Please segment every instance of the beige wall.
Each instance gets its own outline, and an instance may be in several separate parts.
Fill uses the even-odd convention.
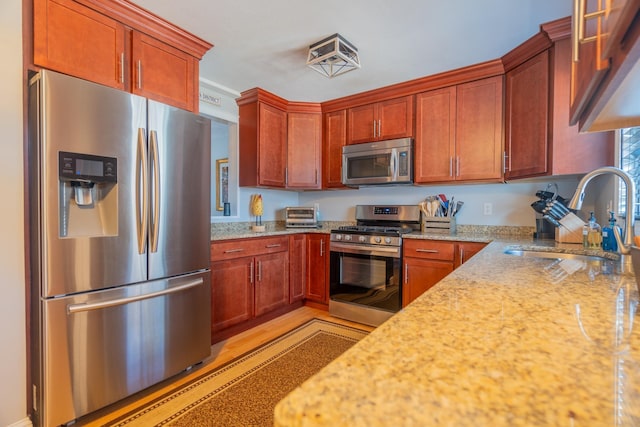
[[[2,198],[0,205],[0,325],[0,375],[2,379],[0,387],[0,425],[28,425],[26,402],[26,361],[25,308],[23,196],[23,179],[22,52],[22,0],[1,0],[0,5],[0,85],[0,127],[1,131],[0,144],[0,194]]]

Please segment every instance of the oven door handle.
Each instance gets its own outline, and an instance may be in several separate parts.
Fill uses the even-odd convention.
[[[330,242],[330,252],[340,252],[344,253],[368,255],[392,257],[393,258],[400,258],[400,247],[383,247],[361,244],[355,245]]]

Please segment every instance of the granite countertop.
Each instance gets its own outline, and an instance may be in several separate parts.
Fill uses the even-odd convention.
[[[489,243],[486,248],[386,322],[282,400],[275,409],[275,426],[562,426],[640,425],[640,323],[635,315],[638,293],[632,268],[629,262],[544,259],[504,254],[505,249],[516,247],[579,253],[583,249],[577,245],[558,245],[553,242],[541,243],[526,239],[498,238]],[[418,234],[409,238],[427,238]]]

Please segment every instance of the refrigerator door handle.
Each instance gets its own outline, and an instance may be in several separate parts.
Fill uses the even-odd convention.
[[[152,231],[150,235],[150,252],[157,252],[158,248],[159,221],[160,211],[160,181],[159,158],[158,149],[157,132],[151,129],[150,134],[150,152],[152,164],[151,165],[153,173],[153,183],[152,181],[153,191],[152,195],[153,199],[153,209],[151,223]]]
[[[138,131],[137,158],[136,166],[136,222],[137,230],[138,254],[144,254],[146,245],[148,225],[148,185],[147,181],[148,173],[147,155],[145,129],[139,127]]]
[[[79,312],[97,310],[110,307],[128,304],[134,302],[166,295],[186,290],[203,284],[203,280],[201,277],[178,286],[163,290],[136,296],[115,299],[92,303],[88,303],[72,304],[67,306],[67,310],[68,314],[78,313]]]

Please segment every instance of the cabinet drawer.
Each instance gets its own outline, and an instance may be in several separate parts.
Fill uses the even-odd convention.
[[[288,236],[279,236],[277,237],[253,238],[240,239],[214,242],[211,243],[211,260],[215,261],[231,259],[241,257],[258,255],[283,251],[288,250]]]
[[[452,261],[454,260],[455,246],[454,242],[437,241],[427,240],[413,240],[405,239],[403,242],[403,253],[405,257],[414,257],[427,259]]]

